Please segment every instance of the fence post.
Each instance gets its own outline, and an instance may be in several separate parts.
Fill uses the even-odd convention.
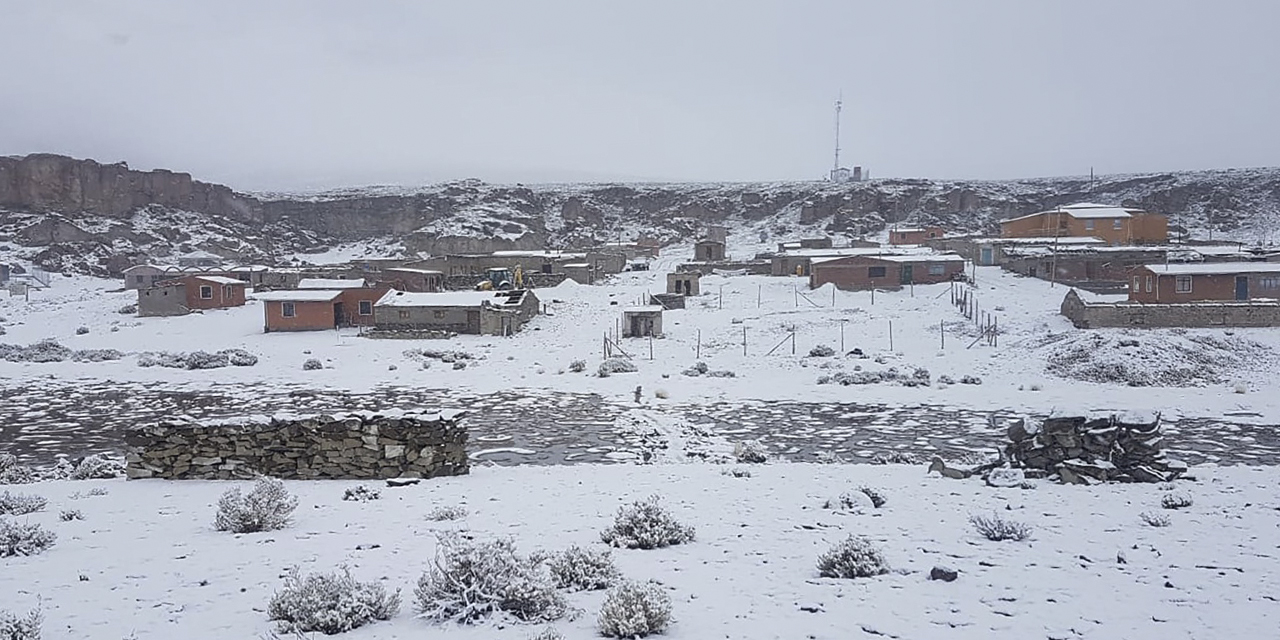
[[[745,357],[747,354],[747,330],[745,326],[743,328],[743,353]]]
[[[941,349],[945,350],[945,327],[944,320],[940,320],[940,339]]]
[[[888,321],[889,331],[889,340],[890,352],[894,351],[893,340],[893,329],[892,320]]]
[[[651,332],[649,339],[649,359],[651,362],[654,358],[653,347],[653,337]]]
[[[758,285],[757,305],[757,309],[761,307],[761,303],[762,285]]]
[[[844,330],[845,324],[847,320],[842,318],[840,321],[840,344],[841,354],[845,353],[845,347]]]
[[[796,331],[794,326],[791,333],[791,347],[792,355],[795,355],[796,351]]]
[[[696,356],[696,360],[700,360],[700,348],[701,344],[700,335],[700,329],[698,329],[697,332]]]

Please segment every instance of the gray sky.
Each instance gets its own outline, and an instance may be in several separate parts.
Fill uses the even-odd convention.
[[[0,0],[0,155],[45,151],[184,171],[241,189],[298,189],[374,183],[416,184],[466,176],[492,181],[661,180],[780,180],[821,178],[831,167],[834,98],[844,89],[843,165],[866,164],[874,176],[992,178],[1163,170],[1280,165],[1280,3],[1273,0],[885,0],[872,1],[650,0],[274,1]]]

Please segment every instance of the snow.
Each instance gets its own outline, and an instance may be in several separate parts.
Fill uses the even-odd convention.
[[[1223,262],[1219,263],[1193,263],[1147,264],[1143,267],[1159,274],[1194,275],[1236,274],[1261,273],[1280,273],[1280,263],[1248,262]]]
[[[1008,222],[1030,218],[1050,213],[1066,213],[1076,219],[1104,219],[1127,218],[1132,217],[1132,213],[1139,211],[1114,206],[1089,203],[1079,203],[1071,205],[1065,205],[1055,209],[1007,219],[1003,222]]]
[[[390,291],[374,304],[379,307],[479,307],[485,302],[496,304],[507,304],[509,298],[499,292],[491,291],[463,291],[428,293]]]
[[[363,279],[336,279],[314,278],[304,278],[299,281],[297,288],[304,290],[322,290],[355,289],[364,288],[366,284]]]
[[[196,276],[197,281],[198,280],[209,282],[222,285],[247,285],[246,282],[238,279],[221,276]]]
[[[657,494],[680,522],[696,528],[695,541],[661,550],[615,550],[615,561],[625,578],[661,581],[674,604],[670,640],[886,637],[909,638],[1272,638],[1280,613],[1272,598],[1280,584],[1280,564],[1271,561],[1280,514],[1274,509],[1277,469],[1195,467],[1196,482],[1181,485],[1195,500],[1190,508],[1168,513],[1173,525],[1159,528],[1142,525],[1138,512],[1158,509],[1164,490],[1156,485],[1063,486],[1038,481],[1032,491],[924,475],[924,467],[790,464],[753,465],[751,478],[731,478],[711,464],[475,468],[469,476],[435,479],[414,486],[382,489],[383,499],[356,503],[340,499],[356,481],[286,482],[300,501],[293,525],[278,532],[235,535],[212,530],[218,496],[235,483],[206,481],[59,481],[20,487],[50,499],[47,510],[21,518],[57,532],[57,543],[43,555],[3,559],[0,599],[10,611],[43,608],[46,638],[262,638],[273,629],[263,610],[291,565],[312,573],[347,564],[357,579],[381,581],[389,590],[401,589],[406,601],[399,615],[342,636],[367,640],[414,637],[525,640],[541,627],[491,621],[472,626],[437,625],[413,617],[411,587],[434,555],[436,532],[462,530],[482,540],[510,536],[520,552],[602,546],[598,536],[620,506]],[[865,536],[882,549],[892,572],[858,580],[820,579],[815,566],[818,556],[850,535]],[[969,526],[969,515],[995,512],[1034,527],[1030,541],[997,543],[984,540]],[[567,592],[565,596],[585,614],[554,623],[567,640],[595,639],[595,615],[603,602],[603,591]],[[857,513],[821,509],[827,496],[871,485],[888,497],[884,507]],[[464,506],[469,514],[460,521],[432,522],[425,517],[436,507]],[[939,564],[959,570],[956,582],[930,581],[928,572]],[[84,521],[59,522],[58,511],[71,506],[82,511]],[[93,487],[106,488],[109,495],[71,499]]]
[[[270,291],[252,294],[249,299],[262,301],[299,302],[326,302],[333,301],[341,295],[341,291],[323,290],[284,290],[282,291]]]

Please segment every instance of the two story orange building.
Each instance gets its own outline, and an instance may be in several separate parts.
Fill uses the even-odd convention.
[[[1089,203],[1078,203],[1002,221],[1001,226],[1001,236],[1007,238],[1065,237],[1092,237],[1100,239],[1112,245],[1155,244],[1168,242],[1168,219],[1166,215],[1147,212],[1139,209]]]

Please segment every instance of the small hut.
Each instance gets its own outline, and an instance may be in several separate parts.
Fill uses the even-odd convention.
[[[671,294],[677,294],[689,296],[695,296],[700,295],[700,280],[701,274],[697,272],[674,272],[667,274],[667,284],[666,293]]]
[[[628,308],[624,310],[623,323],[623,337],[660,337],[662,333],[662,318],[663,306],[649,305]]]

